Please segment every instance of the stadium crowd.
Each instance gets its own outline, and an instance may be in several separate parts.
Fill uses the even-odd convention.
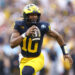
[[[19,46],[13,49],[10,47],[9,42],[12,31],[14,26],[14,22],[19,19],[23,17],[23,11],[22,13],[24,6],[25,8],[25,5],[33,3],[39,6],[40,9],[42,14],[41,17],[41,21],[46,21],[50,23],[51,27],[51,29],[58,31],[63,37],[67,45],[69,53],[70,53],[73,59],[73,65],[71,66],[67,60],[64,61],[60,46],[58,44],[54,39],[50,38],[45,35],[43,42],[42,49],[42,53],[44,54],[45,60],[45,64],[43,69],[38,73],[36,74],[39,75],[75,75],[75,41],[74,43],[75,39],[75,34],[74,36],[75,28],[75,0],[0,0],[0,75],[19,75],[19,64],[18,55],[20,52],[20,48]]]

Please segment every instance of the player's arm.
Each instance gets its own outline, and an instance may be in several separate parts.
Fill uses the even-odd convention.
[[[11,37],[10,42],[10,46],[13,48],[19,45],[23,39],[23,38],[20,34],[16,29],[14,29],[12,34]]]
[[[60,46],[66,45],[65,44],[65,43],[61,35],[57,32],[53,30],[49,30],[47,33],[47,35],[55,39],[55,41],[56,39]]]
[[[19,45],[20,45],[20,44],[22,41],[26,36],[29,36],[35,33],[33,32],[36,30],[36,26],[33,26],[31,27],[24,33],[20,35],[20,33],[15,29],[14,29],[12,34],[11,37],[10,42],[10,46],[13,48]]]
[[[57,39],[57,41],[61,47],[64,57],[64,58],[68,58],[71,64],[73,63],[72,59],[68,53],[66,53],[65,47],[65,43],[61,35],[57,32],[53,30],[49,30],[47,33],[47,35],[55,39],[56,41]]]

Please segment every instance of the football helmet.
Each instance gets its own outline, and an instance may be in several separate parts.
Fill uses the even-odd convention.
[[[26,22],[30,22],[31,25],[35,25],[39,22],[41,13],[40,12],[39,8],[37,8],[39,7],[34,4],[29,4],[28,6],[27,4],[23,10],[23,15],[24,19]],[[37,14],[38,17],[36,22],[34,21],[32,21],[30,20],[28,15],[30,15],[31,14]]]

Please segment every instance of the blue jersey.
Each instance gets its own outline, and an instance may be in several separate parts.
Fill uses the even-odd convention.
[[[39,22],[37,26],[39,29],[41,34],[40,39],[40,40],[36,42],[34,40],[33,42],[30,36],[29,37],[25,37],[20,44],[21,50],[22,55],[26,57],[35,57],[39,55],[40,55],[41,51],[42,41],[43,43],[43,38],[44,34],[48,32],[50,27],[49,23],[45,22]],[[26,25],[25,21],[16,21],[15,24],[14,29],[15,29],[21,34],[27,31],[29,27]]]

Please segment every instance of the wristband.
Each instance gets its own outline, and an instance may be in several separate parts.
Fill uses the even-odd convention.
[[[68,55],[68,53],[69,55],[68,50],[66,45],[62,45],[64,46],[61,46],[62,51],[64,55]]]
[[[26,33],[22,33],[24,34],[20,35],[24,38],[26,37]]]

